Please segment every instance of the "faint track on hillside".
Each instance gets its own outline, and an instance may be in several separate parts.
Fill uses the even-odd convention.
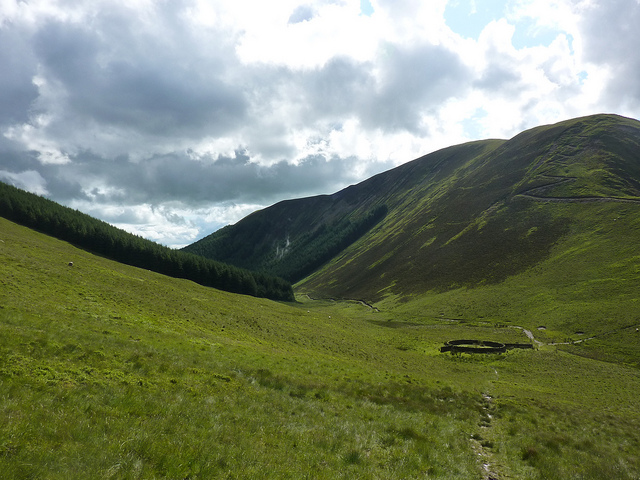
[[[376,312],[379,312],[379,309],[373,305],[370,304],[364,300],[352,299],[345,299],[347,298],[339,299],[331,298],[327,298],[323,300],[334,302],[341,301],[345,302],[349,302],[358,303]],[[312,301],[316,301],[320,299],[313,298],[307,293],[301,295],[308,297],[307,298]]]
[[[538,347],[539,347],[545,344],[544,343],[534,338],[533,334],[531,331],[519,326],[512,326],[512,328],[516,328],[522,330],[525,335]]]
[[[537,347],[544,346],[569,345],[582,343],[587,341],[615,333],[624,330],[630,330],[635,328],[637,333],[640,328],[640,323],[635,323],[629,325],[598,334],[589,337],[583,338],[576,340],[567,341],[563,342],[555,342],[545,343],[540,341],[536,339],[531,331],[524,328],[520,326],[511,326],[511,328],[516,328],[522,330],[525,335],[531,340],[532,340]]]
[[[480,430],[480,434],[475,434],[471,436],[471,447],[478,457],[482,467],[483,480],[498,480],[499,476],[495,471],[495,462],[492,451],[493,447],[493,442],[489,437],[495,410],[495,406],[493,402],[493,397],[487,392],[482,393],[481,412],[481,418],[478,426]]]
[[[549,183],[532,188],[515,195],[516,196],[527,198],[536,201],[540,201],[562,203],[578,203],[601,202],[615,202],[640,204],[640,199],[607,196],[603,197],[598,196],[568,197],[564,197],[546,196],[542,194],[546,191],[565,183],[570,183],[576,181],[578,177],[570,177],[551,175],[540,175],[540,177],[545,179],[554,180]]]
[[[565,203],[578,203],[601,202],[610,202],[631,203],[640,204],[640,199],[635,199],[615,197],[547,197],[531,195],[531,194],[522,193],[517,195],[518,196],[531,199],[531,200],[548,202]]]

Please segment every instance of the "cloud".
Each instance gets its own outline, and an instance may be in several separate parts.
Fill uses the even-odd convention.
[[[311,20],[315,15],[315,11],[311,6],[307,5],[299,5],[294,11],[289,18],[288,23],[293,24]]]
[[[502,92],[506,90],[514,90],[522,80],[522,79],[519,73],[506,65],[492,64],[485,69],[477,80],[474,85],[483,90]]]
[[[580,25],[584,40],[584,55],[586,60],[608,70],[609,80],[604,90],[604,98],[607,106],[616,109],[626,106],[636,110],[640,105],[640,58],[637,54],[640,43],[640,2],[636,0],[612,0],[608,1],[595,2],[585,7],[585,13],[581,20]]]
[[[25,32],[21,28],[11,25],[7,25],[0,29],[0,65],[2,69],[0,76],[0,128],[28,121],[30,116],[30,106],[36,100],[38,93],[36,85],[32,82],[33,74],[36,68],[36,59],[30,50],[30,46],[24,37]],[[2,48],[3,45],[11,48]]]
[[[484,137],[510,137],[525,128],[603,110],[633,116],[640,104],[640,60],[631,54],[640,45],[638,0],[591,1],[579,0],[495,0],[473,15],[473,35],[463,35],[471,1],[456,9],[454,0],[391,2],[387,0],[349,1],[322,0],[267,2],[248,0],[147,0],[125,1],[0,0],[0,178],[169,245],[183,245],[262,207],[287,198],[328,193],[444,146]]]
[[[428,134],[421,117],[426,113],[433,112],[439,106],[450,98],[464,95],[468,82],[470,72],[455,53],[442,46],[424,44],[414,47],[397,48],[391,45],[386,46],[385,60],[382,64],[380,85],[367,108],[365,123],[374,128],[380,128],[392,132],[400,130],[422,135]]]
[[[39,172],[32,170],[26,170],[19,173],[11,172],[3,170],[0,170],[0,180],[19,188],[28,190],[39,195],[44,195],[48,193],[46,186],[46,180],[41,176]]]
[[[310,156],[295,164],[282,161],[267,167],[252,163],[245,153],[237,151],[235,156],[212,159],[192,159],[185,155],[174,154],[158,156],[143,162],[131,162],[124,157],[108,161],[90,156],[73,158],[73,170],[66,166],[46,165],[42,175],[37,171],[28,171],[12,176],[0,170],[0,178],[9,176],[13,183],[56,199],[66,205],[79,209],[134,233],[174,246],[185,245],[229,223],[233,223],[255,210],[287,198],[301,197],[310,193],[332,193],[363,178],[363,173],[356,175],[359,169],[357,157],[326,159],[321,156]],[[371,176],[391,167],[390,163],[379,162],[369,165],[364,177]],[[215,219],[210,218],[215,211]]]
[[[209,204],[234,203],[270,204],[284,198],[304,195],[308,192],[331,193],[361,178],[353,173],[359,160],[355,157],[328,159],[320,155],[308,156],[296,164],[283,161],[267,166],[252,162],[245,152],[237,151],[233,157],[206,158],[194,159],[185,154],[174,154],[159,155],[141,162],[132,162],[125,157],[107,160],[87,154],[74,157],[70,165],[52,165],[40,166],[41,176],[48,179],[47,188],[51,196],[68,203],[75,199],[108,203],[161,205],[167,203],[190,205],[201,208]],[[390,163],[378,162],[369,165],[365,174],[372,175],[390,167]]]
[[[147,144],[153,144],[155,148],[178,141],[195,140],[205,135],[224,135],[246,119],[247,102],[240,85],[224,77],[229,65],[233,63],[233,51],[217,42],[224,38],[221,31],[214,35],[205,55],[188,53],[203,49],[199,42],[208,38],[197,38],[188,31],[188,25],[174,22],[170,17],[174,11],[155,10],[154,29],[138,31],[132,12],[124,8],[114,8],[96,13],[89,24],[61,22],[55,19],[45,22],[32,37],[33,50],[39,60],[42,89],[35,107],[55,119],[41,128],[41,135],[68,140],[67,149],[72,151],[87,143],[87,132],[93,136],[92,149],[107,155],[129,153],[132,148],[153,153]]]

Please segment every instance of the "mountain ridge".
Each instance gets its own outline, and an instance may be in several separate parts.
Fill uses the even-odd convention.
[[[233,258],[216,256],[216,249],[226,245],[245,246],[236,250],[244,260],[244,267],[271,271],[280,262],[272,253],[287,243],[290,253],[306,241],[306,236],[325,227],[338,235],[342,228],[340,222],[357,222],[373,208],[386,207],[385,217],[314,270],[308,277],[289,279],[298,282],[297,288],[320,295],[378,301],[390,294],[404,296],[498,283],[543,261],[560,239],[572,231],[573,215],[550,207],[551,203],[576,203],[614,201],[633,203],[640,201],[640,122],[615,115],[599,114],[533,128],[506,140],[479,140],[441,149],[330,195],[281,202],[258,212],[190,246],[186,250],[235,264]]]

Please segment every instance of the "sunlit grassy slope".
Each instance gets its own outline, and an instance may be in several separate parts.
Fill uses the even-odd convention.
[[[190,251],[251,268],[286,268],[290,258],[298,259],[339,237],[344,226],[357,221],[373,209],[385,207],[386,215],[356,241],[346,246],[296,285],[297,290],[318,298],[362,299],[370,303],[384,302],[387,307],[401,303],[418,315],[426,308],[429,315],[438,315],[442,309],[520,323],[533,327],[547,325],[549,335],[568,335],[579,331],[592,332],[623,326],[634,320],[640,260],[635,250],[640,238],[640,121],[613,115],[595,115],[530,129],[509,140],[488,140],[468,143],[443,149],[330,195],[285,201],[253,214],[189,247]]]
[[[375,310],[355,302],[312,301],[302,296],[292,305],[226,293],[99,258],[59,241],[0,219],[0,471],[4,478],[255,478],[363,478],[402,479],[421,478],[499,479],[634,478],[640,477],[640,371],[626,364],[639,340],[634,330],[619,330],[594,339],[594,351],[610,356],[607,362],[581,355],[586,348],[571,353],[553,346],[486,357],[439,354],[441,342],[454,338],[479,338],[508,341],[528,341],[520,329],[506,327],[500,313],[510,311],[498,298],[508,287],[471,299],[467,290],[421,298],[423,308],[415,309],[390,297]],[[571,335],[558,311],[538,311],[549,328],[549,338],[562,334]],[[603,306],[602,315],[613,314],[624,293]],[[538,292],[541,300],[562,291],[563,278],[557,280],[558,288]],[[607,282],[583,285],[585,306],[591,293]],[[504,302],[513,301],[528,285],[516,285]],[[535,305],[535,298],[516,301],[514,309]],[[580,319],[579,308],[594,312],[578,303],[569,306]],[[540,322],[532,313],[523,324]],[[559,262],[571,254],[569,244]],[[627,229],[635,225],[628,214]]]
[[[619,276],[633,282],[639,259],[630,247],[640,241],[640,231],[635,220],[640,215],[640,122],[612,115],[596,115],[529,130],[491,149],[471,153],[460,146],[434,153],[417,162],[422,173],[409,176],[412,182],[402,197],[394,196],[394,203],[387,199],[389,212],[385,220],[302,283],[299,288],[322,295],[379,301],[388,296],[412,298],[428,291],[443,292],[463,288],[474,288],[497,285],[517,275],[528,276],[543,265],[548,279],[555,276],[566,277],[565,285],[571,285],[570,275],[577,274],[586,281]],[[602,285],[597,291],[598,301],[618,291],[618,285]],[[425,167],[443,164],[433,172]],[[618,263],[618,270],[604,271]],[[548,287],[560,286],[554,280]],[[558,262],[549,261],[554,254]]]

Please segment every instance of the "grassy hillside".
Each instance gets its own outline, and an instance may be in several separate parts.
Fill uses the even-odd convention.
[[[596,341],[580,347],[581,354],[605,358],[605,353],[596,347],[596,343],[606,345],[606,359],[616,350],[616,359],[640,367],[640,337],[631,335],[610,335],[606,333],[639,324],[640,259],[637,248],[640,237],[640,205],[612,202],[597,202],[586,204],[560,202],[544,206],[547,212],[559,218],[567,218],[568,231],[549,251],[548,256],[534,267],[496,284],[453,289],[440,294],[433,292],[405,297],[390,295],[377,306],[381,308],[400,308],[407,314],[488,320],[522,325],[532,330],[545,326],[538,334],[545,340],[559,342],[604,335]]]
[[[409,301],[430,292],[497,286],[514,276],[525,275],[544,264],[547,280],[564,275],[568,269],[582,272],[596,281],[608,264],[625,263],[619,274],[633,282],[635,264],[629,258],[628,244],[640,241],[632,220],[640,205],[640,122],[613,115],[595,115],[528,130],[507,141],[487,140],[445,148],[332,195],[285,201],[258,212],[188,247],[188,251],[246,267],[276,272],[298,283],[297,290],[318,297],[362,299],[373,304],[388,298]],[[293,263],[308,260],[320,245],[330,244],[324,235],[340,237],[340,232],[375,208],[384,208],[385,216],[351,242],[340,243],[311,268],[301,271],[310,276],[287,276]],[[591,257],[569,256],[575,262],[548,262],[554,256],[562,256],[562,244],[578,250],[601,240],[607,244],[607,250]],[[612,283],[609,288],[597,290],[603,302],[618,290]],[[624,235],[607,225],[623,216]],[[581,248],[576,242],[588,242]],[[593,240],[588,236],[600,232]]]
[[[402,201],[393,205],[387,201],[389,212],[384,221],[318,272],[303,281],[299,288],[316,294],[378,301],[389,295],[411,297],[429,291],[442,292],[462,287],[469,288],[499,284],[512,276],[524,273],[549,259],[553,249],[576,235],[587,242],[590,231],[609,236],[611,257],[576,258],[576,261],[624,262],[629,240],[639,241],[630,224],[624,239],[611,227],[615,218],[640,212],[640,122],[615,116],[598,115],[533,129],[474,157],[466,156],[467,162],[446,160],[451,166],[445,177],[406,189]],[[557,270],[556,275],[562,275],[567,270]],[[552,263],[545,263],[548,268],[555,269]]]
[[[493,356],[455,356],[438,352],[442,342],[456,337],[504,341],[527,341],[520,329],[503,326],[514,319],[499,316],[510,311],[489,293],[484,304],[465,299],[465,289],[424,298],[420,314],[390,297],[375,310],[356,302],[311,301],[303,296],[289,304],[227,293],[107,260],[0,218],[0,469],[7,478],[296,478],[404,478],[632,479],[640,477],[640,370],[624,364],[626,344],[622,336],[637,335],[634,330],[620,330],[595,338],[594,352],[613,355],[607,362],[548,346]],[[607,305],[589,305],[588,296],[602,284],[584,284],[584,304],[570,304],[587,317],[614,306],[624,293]],[[555,321],[558,311],[541,312],[553,335],[573,335]],[[492,319],[479,318],[491,311]]]
[[[183,251],[211,259],[221,259],[233,265],[243,268],[266,272],[281,277],[290,282],[299,281],[321,266],[354,242],[384,218],[387,212],[386,206],[380,205],[363,214],[350,214],[324,221],[310,228],[309,218],[304,218],[304,225],[298,225],[295,229],[285,220],[285,225],[276,226],[264,216],[263,212],[256,212],[243,220],[240,224],[226,227],[212,235],[184,248]],[[287,208],[283,205],[277,215],[281,219],[291,218],[281,210]],[[318,197],[319,203],[323,203],[328,198]],[[294,202],[299,209],[298,202]]]
[[[204,285],[235,293],[246,294],[278,300],[293,300],[293,293],[290,283],[274,276],[243,270],[233,266],[168,248],[151,241],[124,231],[97,219],[39,196],[0,182],[0,216],[74,244],[95,253],[124,263],[175,277],[189,279]]]
[[[457,167],[465,164],[469,159],[495,149],[502,141],[485,141],[470,143],[448,148],[409,163],[333,194],[285,201],[263,210],[255,212],[234,225],[228,226],[183,249],[185,251],[245,268],[276,273],[294,282],[302,279],[297,268],[300,263],[313,268],[304,270],[305,276],[320,267],[376,226],[380,227],[395,221],[386,217],[388,212],[396,212],[407,202],[412,204],[418,199],[439,189]],[[330,249],[327,255],[317,255],[318,245],[337,245],[338,249]],[[348,235],[355,225],[359,235]],[[349,241],[340,241],[349,236]]]

